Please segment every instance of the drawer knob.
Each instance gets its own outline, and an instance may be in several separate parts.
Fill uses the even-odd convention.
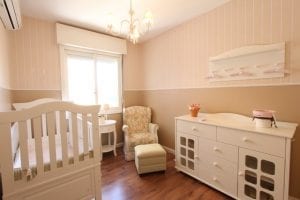
[[[213,181],[217,182],[218,181],[217,177],[213,177]]]
[[[244,176],[244,174],[241,170],[238,174],[240,176]]]
[[[197,131],[197,128],[196,127],[192,127],[193,132],[194,131]]]
[[[200,157],[197,155],[195,155],[194,158],[197,159]]]
[[[244,137],[242,138],[243,142],[249,142],[249,139],[246,137]]]
[[[218,163],[217,162],[213,162],[213,166],[217,167],[218,165]]]
[[[215,151],[219,151],[218,147],[214,147],[213,150]]]

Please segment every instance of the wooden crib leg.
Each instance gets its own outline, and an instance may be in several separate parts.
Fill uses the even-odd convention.
[[[102,198],[101,183],[101,171],[100,164],[94,168],[95,186],[95,199],[97,200],[101,200]]]

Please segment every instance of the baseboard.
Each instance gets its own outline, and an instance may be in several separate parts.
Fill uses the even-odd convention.
[[[165,146],[162,147],[169,153],[174,154],[175,154],[175,150]]]
[[[289,200],[300,200],[300,199],[295,197],[289,196]]]

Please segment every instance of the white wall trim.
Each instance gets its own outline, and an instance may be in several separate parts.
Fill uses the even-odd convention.
[[[165,146],[162,147],[169,153],[174,154],[175,154],[175,150]]]
[[[239,85],[228,85],[212,86],[208,86],[190,87],[186,87],[168,88],[162,88],[144,89],[124,89],[124,91],[153,91],[162,90],[160,91],[167,90],[173,90],[190,89],[206,89],[223,88],[228,88],[251,87],[261,87],[278,86],[299,86],[300,84],[300,82],[297,82],[293,83],[283,83],[261,84],[257,84]]]

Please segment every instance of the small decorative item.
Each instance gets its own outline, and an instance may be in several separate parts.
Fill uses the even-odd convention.
[[[198,115],[198,113],[200,109],[200,105],[198,104],[191,104],[189,107],[190,113],[192,117],[197,117]]]
[[[103,104],[103,109],[105,116],[105,120],[108,120],[108,112],[110,108],[109,104]]]
[[[256,126],[256,127],[265,128],[271,128],[273,124],[277,128],[276,120],[275,115],[275,111],[271,110],[253,110],[253,120],[255,120]]]
[[[104,124],[105,122],[105,116],[103,115],[101,115],[97,118],[99,118],[99,124]]]

